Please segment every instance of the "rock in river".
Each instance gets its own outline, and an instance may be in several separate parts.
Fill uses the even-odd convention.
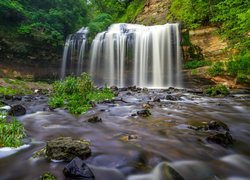
[[[89,118],[87,121],[91,123],[95,123],[102,122],[102,119],[97,116],[92,116],[94,117]]]
[[[147,117],[151,115],[150,111],[146,109],[138,111],[137,110],[137,115],[143,117]]]
[[[91,155],[90,142],[84,139],[74,139],[70,137],[60,137],[58,138],[57,138],[47,142],[46,149],[46,155],[48,159],[53,160],[59,160],[70,161],[76,157],[78,157],[84,160],[85,159],[89,157]]]
[[[234,144],[233,143],[233,139],[229,132],[225,132],[227,133],[218,133],[214,135],[212,135],[206,138],[208,142],[210,142],[218,144],[222,146],[226,146]]]
[[[73,179],[92,180],[96,179],[93,173],[90,169],[80,158],[76,157],[70,163],[66,165],[63,171],[64,175],[68,178]]]
[[[17,116],[25,115],[26,113],[26,109],[21,105],[18,104],[16,105],[11,106],[11,108],[9,112],[10,115]]]

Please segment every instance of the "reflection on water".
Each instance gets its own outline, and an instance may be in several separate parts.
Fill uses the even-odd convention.
[[[123,176],[127,177],[134,174],[148,173],[156,166],[160,163],[165,161],[170,163],[181,175],[187,179],[204,179],[237,177],[246,178],[250,178],[250,173],[248,170],[250,163],[250,143],[249,139],[250,125],[250,98],[246,96],[222,98],[211,98],[190,94],[181,94],[181,99],[177,101],[163,100],[160,102],[152,102],[154,107],[150,110],[152,114],[149,118],[144,118],[130,115],[138,110],[142,109],[142,104],[156,96],[164,97],[167,94],[163,91],[150,91],[149,93],[133,94],[133,96],[120,93],[123,99],[122,101],[115,101],[114,104],[106,103],[99,104],[93,109],[84,115],[77,117],[69,114],[63,110],[57,110],[53,112],[41,111],[18,118],[24,123],[28,136],[33,140],[29,147],[22,149],[16,153],[0,159],[0,173],[1,179],[37,179],[43,172],[48,171],[52,172],[58,179],[64,179],[62,172],[65,163],[48,162],[43,159],[32,159],[32,154],[43,147],[47,140],[60,136],[83,137],[91,141],[92,156],[86,160],[95,174],[97,179],[122,179]],[[187,127],[192,122],[208,122],[212,120],[218,120],[222,121],[228,125],[232,137],[236,140],[235,144],[231,147],[226,148],[216,144],[207,143],[205,139],[210,132],[195,131]],[[97,115],[102,118],[103,122],[94,124],[85,121],[93,115]],[[127,140],[123,137],[133,134],[134,140]]]

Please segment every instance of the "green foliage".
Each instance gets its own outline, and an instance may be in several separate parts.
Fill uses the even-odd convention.
[[[143,9],[146,1],[144,0],[133,0],[129,5],[126,10],[125,12],[118,21],[121,22],[132,22],[138,15]]]
[[[199,27],[200,25],[204,25],[208,23],[211,15],[211,4],[208,3],[212,1],[202,0],[173,0],[172,4],[170,8],[170,12],[168,16],[167,17],[168,20],[173,20],[182,21],[185,25],[187,27],[191,29]]]
[[[236,56],[231,60],[227,62],[226,67],[227,67],[227,71],[230,75],[234,76],[238,76],[236,75],[241,74],[250,75],[250,50],[246,50],[248,51],[243,52],[240,54]]]
[[[212,64],[211,61],[199,61],[191,60],[193,61],[188,61],[184,64],[184,68],[187,69],[194,69],[199,67],[208,66]]]
[[[213,66],[208,69],[208,74],[212,76],[214,76],[223,75],[225,72],[224,67],[224,63],[222,62],[216,62],[212,65]]]
[[[80,77],[71,77],[73,76],[66,77],[64,81],[58,81],[53,84],[53,91],[51,99],[50,97],[49,105],[54,108],[60,107],[64,107],[68,109],[71,113],[76,114],[80,114],[85,112],[91,108],[91,102],[95,102],[110,99],[114,96],[112,92],[106,86],[104,89],[100,90],[94,88],[94,85],[87,73],[83,73]]]
[[[0,5],[0,21],[6,25],[12,24],[11,25],[17,26],[17,32],[14,34],[19,34],[19,38],[27,40],[27,39],[37,42],[35,43],[47,44],[53,47],[57,47],[63,45],[64,39],[67,35],[74,32],[82,26],[88,22],[87,11],[87,4],[85,0],[45,0],[41,1],[25,0],[1,0]]]
[[[224,85],[220,84],[212,87],[208,87],[210,88],[205,89],[205,94],[209,95],[210,96],[219,96],[217,95],[224,96],[229,95],[230,91],[229,93],[229,89]]]
[[[250,14],[250,1],[234,0],[222,0],[216,4],[215,9],[216,14],[212,19],[213,22],[219,23],[222,25],[221,28],[221,34],[228,39],[232,41],[229,41],[236,47],[245,49],[249,49],[250,47],[249,35],[248,35],[250,27],[250,20],[249,22]]]
[[[7,122],[7,114],[1,112],[0,115],[0,147],[17,147],[22,145],[23,144],[22,139],[26,136],[24,127],[22,123],[20,122],[15,118],[14,118],[9,122]]]
[[[239,49],[249,49],[250,47],[249,31],[250,27],[250,23],[249,19],[250,15],[250,1],[234,0],[173,0],[170,9],[170,13],[168,13],[167,20],[174,21],[179,21],[183,23],[185,27],[190,29],[194,29],[202,25],[220,25],[220,34],[230,41],[232,46]]]
[[[113,17],[111,15],[103,13],[99,14],[88,24],[88,26],[90,31],[89,36],[90,40],[92,40],[97,33],[106,30],[108,26],[110,26],[113,22]]]
[[[18,95],[31,94],[32,92],[31,90],[24,88],[20,88],[13,86],[11,87],[0,87],[0,94],[7,95]]]

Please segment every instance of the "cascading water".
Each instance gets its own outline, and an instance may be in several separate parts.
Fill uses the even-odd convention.
[[[83,27],[75,34],[69,35],[66,41],[64,48],[62,64],[61,69],[61,79],[62,79],[68,74],[73,74],[80,75],[83,71],[84,63],[85,57],[86,59],[87,42],[87,37],[88,29]]]
[[[164,87],[175,86],[179,87],[182,86],[182,61],[180,41],[181,41],[179,24],[169,24],[154,26],[147,26],[132,24],[114,24],[106,31],[98,34],[93,41],[91,47],[89,61],[82,63],[83,55],[86,54],[86,39],[79,42],[77,34],[67,40],[64,53],[64,59],[62,67],[62,77],[65,76],[67,60],[74,64],[74,58],[72,55],[77,54],[78,59],[77,74],[84,71],[89,73],[96,84],[101,85],[105,84],[110,85],[114,85],[121,87],[132,85],[143,87],[151,87],[155,88]],[[75,71],[74,69],[70,69],[71,73]],[[85,70],[83,67],[85,64]]]

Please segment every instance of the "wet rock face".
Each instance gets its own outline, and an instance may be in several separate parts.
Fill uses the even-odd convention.
[[[15,105],[11,106],[11,108],[9,112],[9,115],[18,116],[25,115],[26,113],[26,109],[21,105]]]
[[[89,180],[93,180],[96,178],[91,170],[80,158],[76,157],[68,164],[67,164],[63,170],[64,176],[65,174],[66,179],[76,179]]]
[[[90,118],[87,120],[89,123],[95,123],[102,122],[102,119],[97,116],[94,116]]]
[[[84,139],[74,139],[70,137],[60,137],[47,142],[46,149],[46,155],[49,160],[59,160],[70,161],[76,157],[78,157],[82,159],[86,159],[87,158],[91,155],[90,142]]]
[[[147,117],[151,115],[150,111],[146,109],[138,111],[137,110],[137,115],[143,117]]]

